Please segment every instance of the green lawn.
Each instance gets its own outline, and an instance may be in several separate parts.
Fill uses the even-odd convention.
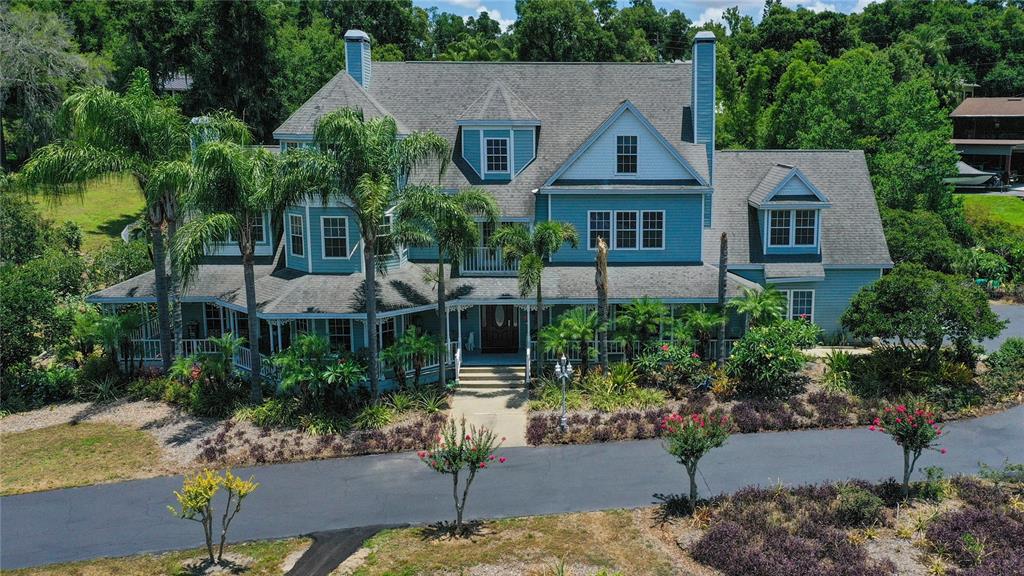
[[[43,196],[36,196],[35,200],[45,218],[52,220],[58,225],[69,219],[80,225],[84,234],[83,251],[94,250],[108,243],[110,239],[117,239],[124,227],[138,218],[143,213],[144,201],[136,183],[129,177],[116,177],[91,181],[83,195],[65,197],[58,202]]]
[[[65,424],[23,432],[3,434],[0,438],[3,447],[0,451],[0,494],[6,495],[86,485],[138,477],[142,473],[161,463],[161,451],[155,439],[145,431],[103,423],[80,423],[76,425]]]
[[[3,571],[11,576],[103,576],[115,574],[119,576],[190,576],[203,573],[197,569],[189,569],[188,564],[202,557],[206,553],[203,548],[162,554],[146,555],[49,565],[44,567]],[[243,574],[247,576],[279,576],[283,574],[282,564],[291,553],[305,549],[311,541],[305,537],[285,540],[251,542],[226,546],[225,553],[244,556],[253,560],[245,568],[225,569],[217,574]]]
[[[1024,199],[1010,196],[975,195],[967,194],[958,196],[964,198],[966,210],[969,216],[974,215],[990,219],[1003,221],[1017,226],[1024,227]]]

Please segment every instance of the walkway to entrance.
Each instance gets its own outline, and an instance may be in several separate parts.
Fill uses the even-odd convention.
[[[526,446],[527,409],[528,395],[525,385],[525,367],[520,360],[516,364],[492,365],[483,366],[465,365],[461,368],[459,383],[451,409],[451,415],[456,419],[465,418],[467,423],[477,427],[485,427],[494,431],[500,437],[505,437],[504,446]]]

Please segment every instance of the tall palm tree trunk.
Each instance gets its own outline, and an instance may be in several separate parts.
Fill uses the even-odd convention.
[[[439,258],[438,267],[438,278],[437,315],[439,326],[438,331],[439,337],[437,343],[437,350],[439,362],[439,384],[444,385],[446,382],[447,373],[446,368],[446,343],[448,336],[446,297],[444,262],[444,258]]]
[[[720,255],[718,285],[718,303],[720,312],[722,316],[722,320],[718,330],[718,344],[716,353],[719,366],[723,366],[726,358],[726,328],[728,321],[728,314],[725,307],[726,295],[726,286],[728,267],[728,239],[726,233],[722,233],[720,243]]]
[[[183,344],[183,323],[180,297],[181,285],[179,275],[170,256],[168,260],[170,274],[168,291],[171,310],[171,320],[174,339],[174,357],[180,357],[184,355]],[[178,227],[177,218],[168,219],[167,236],[167,245],[172,247]]]
[[[262,402],[261,370],[262,366],[262,358],[259,348],[260,327],[257,315],[257,300],[256,296],[253,257],[252,249],[243,252],[243,270],[246,299],[246,308],[251,362],[250,387],[250,399],[252,403],[257,404]]]
[[[538,380],[543,377],[543,347],[542,343],[543,311],[543,303],[541,283],[539,281],[536,290],[536,300],[537,304],[536,315],[536,331],[537,329],[535,356],[536,364],[536,373],[535,378]]]
[[[159,220],[150,219],[150,232],[153,249],[155,284],[157,295],[158,320],[161,361],[162,367],[166,372],[171,369],[173,354],[173,338],[170,317],[169,305],[168,280],[166,268],[166,252],[162,230]]]
[[[598,338],[597,342],[599,362],[603,376],[607,376],[609,372],[608,345],[608,318],[609,314],[608,303],[608,278],[607,257],[608,249],[604,239],[599,237],[597,254],[595,279],[597,291],[598,322],[600,327],[597,334]]]
[[[367,347],[369,351],[370,362],[368,374],[371,391],[373,399],[377,400],[379,396],[379,375],[378,370],[379,354],[377,338],[377,314],[375,268],[374,252],[375,246],[371,243],[365,241],[366,235],[364,234],[363,264],[365,275],[364,286],[367,328]]]

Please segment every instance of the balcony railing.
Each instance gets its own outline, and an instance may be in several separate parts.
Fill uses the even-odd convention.
[[[465,275],[473,275],[512,276],[516,275],[518,267],[518,261],[505,259],[501,251],[486,247],[474,247],[465,252],[460,271]]]

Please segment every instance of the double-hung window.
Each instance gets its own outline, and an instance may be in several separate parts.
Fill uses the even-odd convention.
[[[589,243],[588,245],[589,249],[596,250],[598,246],[598,237],[603,238],[608,246],[611,247],[611,237],[612,225],[611,221],[612,215],[612,211],[594,211],[589,213],[589,224],[588,231]]]
[[[343,217],[325,216],[322,219],[323,258],[346,258],[348,255],[347,232],[347,218]]]
[[[341,319],[333,318],[327,320],[328,339],[330,348],[332,352],[346,352],[351,350],[351,322],[347,319]]]
[[[817,210],[803,209],[801,210],[770,210],[769,217],[768,245],[772,247],[801,246],[814,246],[817,242]]]
[[[207,338],[222,336],[224,322],[222,314],[223,309],[215,304],[209,303],[204,303],[204,313],[206,333]]]
[[[629,211],[615,211],[615,243],[614,245],[616,249],[636,249],[638,238],[638,217],[637,212]]]
[[[660,211],[644,211],[642,214],[642,249],[660,249],[664,248],[664,212]]]
[[[813,210],[795,210],[795,237],[794,244],[802,246],[813,246],[815,243],[816,229],[816,212]]]
[[[304,228],[303,217],[292,213],[289,217],[289,250],[292,256],[304,257]]]
[[[616,174],[636,174],[638,165],[638,144],[636,135],[620,135],[616,137]]]
[[[665,213],[661,211],[589,211],[588,216],[588,248],[596,251],[599,237],[604,238],[610,249],[631,250],[641,249],[656,250],[665,248]]]
[[[509,172],[509,140],[506,138],[487,138],[485,141],[486,163],[486,172]]]
[[[264,220],[264,216],[261,214],[254,217],[251,223],[252,242],[255,244],[263,243],[265,241]]]
[[[384,349],[394,343],[396,339],[396,324],[394,316],[379,321],[379,330],[378,332],[380,340],[380,349]]]
[[[814,300],[814,290],[792,290],[788,292],[788,308],[789,312],[788,317],[791,319],[802,319],[813,322]]]

